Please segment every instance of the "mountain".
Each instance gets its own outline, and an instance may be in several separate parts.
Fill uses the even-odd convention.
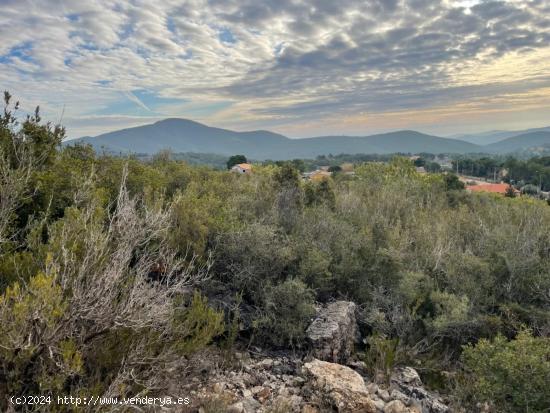
[[[163,149],[170,149],[174,152],[214,153],[224,155],[243,154],[250,158],[260,160],[271,159],[311,158],[322,155],[345,153],[376,153],[381,154],[401,152],[406,153],[430,152],[435,153],[458,153],[483,152],[483,147],[460,140],[443,138],[406,130],[362,137],[342,136],[329,136],[299,139],[293,139],[268,131],[237,132],[229,130],[211,127],[185,119],[166,119],[153,124],[120,130],[93,137],[85,137],[68,141],[64,144],[86,143],[91,145],[97,150],[106,150],[112,152],[153,154]]]
[[[535,128],[523,130],[509,131],[498,130],[480,133],[472,134],[465,134],[455,135],[451,138],[462,140],[479,145],[489,145],[509,138],[534,132],[545,131],[550,131],[550,127],[544,127],[542,128]]]
[[[537,147],[544,147],[550,145],[550,130],[546,131],[538,131],[522,134],[508,138],[498,142],[485,146],[486,151],[492,153],[501,153],[503,154],[529,150],[535,151]]]
[[[97,150],[105,149],[112,152],[155,153],[163,149],[170,149],[177,152],[214,153],[226,155],[235,153],[237,149],[248,149],[251,156],[284,144],[289,139],[281,135],[266,131],[242,132],[235,132],[228,130],[211,127],[190,120],[170,118],[148,125],[124,129],[104,134],[94,137],[85,137],[69,141],[66,144],[79,143],[85,143],[90,144]]]
[[[481,148],[473,144],[459,140],[442,138],[408,130],[360,137],[340,136],[330,136],[291,140],[294,151],[304,158],[306,154],[322,155],[330,153],[334,154],[343,153],[375,153],[380,154],[401,152],[406,153],[418,153],[422,152],[441,153],[457,153],[480,152]]]

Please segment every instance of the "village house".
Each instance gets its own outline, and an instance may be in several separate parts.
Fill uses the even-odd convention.
[[[243,174],[247,174],[251,173],[252,169],[252,165],[247,163],[243,163],[235,165],[231,168],[231,171]]]
[[[482,192],[497,193],[503,195],[505,195],[511,186],[509,184],[503,183],[494,184],[488,183],[481,183],[483,184],[471,185],[467,186],[466,189],[471,192]],[[512,187],[513,191],[516,196],[520,194],[520,191]]]
[[[327,179],[332,175],[331,172],[319,169],[312,172],[306,173],[303,174],[304,179],[307,179],[314,182],[319,182],[323,180]]]

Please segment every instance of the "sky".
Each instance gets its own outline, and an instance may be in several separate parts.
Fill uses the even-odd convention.
[[[71,139],[149,123],[169,117],[180,117],[235,130],[267,129],[295,137],[335,134],[360,135],[402,129],[412,129],[444,136],[480,131],[550,126],[550,0],[488,1],[464,0],[162,0],[0,0],[0,88],[10,91],[21,103],[22,112],[40,105],[43,118],[64,124]]]

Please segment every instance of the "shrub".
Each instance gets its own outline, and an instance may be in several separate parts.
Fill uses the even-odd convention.
[[[267,342],[276,346],[292,345],[293,346],[300,346],[305,338],[305,331],[312,317],[315,313],[313,295],[312,291],[308,289],[304,283],[298,280],[290,279],[280,284],[272,287],[267,290],[264,306],[265,314],[257,321],[260,337]]]
[[[538,337],[533,337],[529,331],[523,329],[514,340],[508,341],[504,336],[498,336],[492,341],[482,339],[475,346],[471,345],[465,346],[462,358],[464,365],[465,372],[460,384],[462,392],[463,403],[473,407],[476,403],[488,403],[494,407],[496,411],[506,413],[518,413],[522,412],[539,413],[548,412],[550,396],[550,338]]]

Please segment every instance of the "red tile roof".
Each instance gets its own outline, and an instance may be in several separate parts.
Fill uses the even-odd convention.
[[[505,194],[508,189],[511,185],[502,183],[503,184],[483,184],[467,186],[466,189],[473,192],[487,192]],[[514,192],[516,193],[520,192],[515,189],[514,188]]]

